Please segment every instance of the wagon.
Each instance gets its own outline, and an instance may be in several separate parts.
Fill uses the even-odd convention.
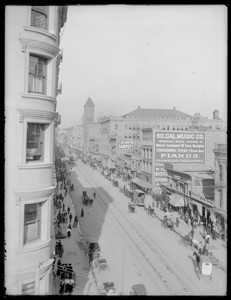
[[[200,271],[200,275],[202,276],[206,276],[210,278],[211,281],[212,279],[212,263],[209,257],[204,255],[201,255],[200,258],[200,265],[199,263]]]
[[[130,295],[147,295],[147,291],[145,286],[142,284],[136,284],[132,286],[132,292],[131,290]]]

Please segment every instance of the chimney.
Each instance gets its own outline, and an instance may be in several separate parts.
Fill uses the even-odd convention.
[[[138,109],[140,109],[140,105],[139,104]]]
[[[177,108],[173,107],[173,111],[174,110]]]
[[[218,110],[214,110],[213,113],[213,119],[219,119],[219,111]]]

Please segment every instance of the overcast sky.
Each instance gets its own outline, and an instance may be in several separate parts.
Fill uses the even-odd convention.
[[[64,128],[81,124],[81,118],[83,114],[83,107],[90,96],[95,105],[95,120],[102,115],[110,115],[119,116],[136,109],[139,105],[143,108],[173,108],[191,115],[199,111],[202,116],[212,118],[213,109],[219,109],[221,119],[226,120],[227,108],[227,8],[223,5],[179,5],[171,6],[167,5],[129,6],[124,5],[94,6],[68,6],[67,20],[61,35],[61,48],[63,48],[63,61],[60,66],[60,80],[63,85],[62,94],[58,96],[57,110],[61,115],[61,127]]]

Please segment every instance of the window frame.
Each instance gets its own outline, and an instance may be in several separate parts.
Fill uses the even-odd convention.
[[[33,27],[44,30],[49,31],[49,6],[31,6],[30,23],[30,27]],[[45,28],[40,27],[38,26],[32,25],[32,21],[33,11],[39,14],[39,13],[44,16],[45,16]],[[45,7],[45,12],[42,12],[42,9],[38,8],[40,7]]]
[[[39,240],[41,240],[41,236],[42,232],[41,233],[42,219],[42,207],[44,203],[41,201],[42,202],[30,203],[25,203],[24,206],[24,213],[23,218],[24,222],[23,231],[23,246],[33,243]],[[37,222],[36,219],[33,223],[32,220],[30,225],[31,225],[35,223],[38,223],[38,226],[36,234],[38,236],[29,240],[26,240],[25,235],[26,237],[25,230],[25,226],[30,226],[25,224],[26,214],[26,206],[30,206],[28,205],[37,205],[39,217],[38,219],[37,217],[35,218],[39,220]]]
[[[26,163],[30,163],[35,161],[38,162],[43,162],[44,160],[45,144],[45,132],[47,128],[46,124],[41,123],[27,122],[27,126],[26,143]],[[29,125],[36,125],[34,126],[38,125],[43,126],[42,131],[42,142],[39,142],[43,144],[42,146],[42,150],[41,150],[42,152],[41,157],[40,159],[28,160],[27,157],[28,149],[31,149],[29,148],[28,147],[28,142],[31,142],[36,143],[36,141],[28,141],[28,129]],[[33,156],[37,156],[40,154],[36,154]]]
[[[28,83],[28,93],[31,94],[38,94],[47,95],[47,79],[48,81],[47,74],[48,74],[47,72],[49,61],[47,58],[39,55],[36,55],[32,53],[30,53],[29,58]],[[42,84],[42,91],[33,91],[35,90],[30,91],[30,75],[34,76],[35,77],[41,77],[43,81]],[[32,74],[31,67],[31,57],[37,58],[38,60],[37,64],[39,65],[39,60],[42,61],[43,65],[43,70],[41,75],[38,71],[33,73]]]

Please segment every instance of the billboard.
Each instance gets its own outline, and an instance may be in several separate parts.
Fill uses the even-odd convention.
[[[182,132],[169,131],[167,132],[159,131],[155,131],[154,136],[154,141],[155,153],[154,151],[155,158],[154,163],[157,164],[169,163],[172,164],[205,164],[205,132],[190,132],[186,131]]]

